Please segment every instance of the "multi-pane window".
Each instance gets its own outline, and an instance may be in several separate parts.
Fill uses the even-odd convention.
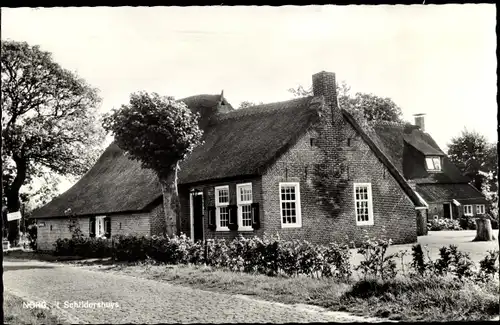
[[[357,225],[373,225],[373,211],[372,202],[371,183],[354,183],[355,206],[355,210],[356,220]]]
[[[484,214],[485,212],[485,205],[483,204],[479,204],[481,205],[476,205],[476,214],[481,215],[479,214]]]
[[[467,216],[472,216],[473,214],[473,206],[471,205],[464,205],[464,215]]]
[[[281,215],[281,219],[282,227],[301,227],[301,221],[300,198],[300,192],[299,183],[280,183],[279,186],[280,195]]]
[[[239,230],[253,230],[252,225],[252,218],[251,205],[253,201],[252,192],[252,183],[246,183],[244,184],[238,184],[236,188],[237,190],[238,219]]]
[[[105,235],[105,216],[97,216],[95,220],[95,231],[96,237],[104,237]]]
[[[217,230],[228,230],[229,218],[229,186],[223,186],[215,187],[215,200],[216,212],[217,226]]]
[[[432,171],[441,171],[441,158],[439,157],[426,157],[426,162],[427,170]]]

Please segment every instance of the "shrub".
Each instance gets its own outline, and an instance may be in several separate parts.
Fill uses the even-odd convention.
[[[475,219],[467,216],[468,217],[464,217],[460,218],[459,223],[461,228],[465,230],[476,230],[476,226]]]
[[[417,244],[412,247],[412,258],[411,267],[415,272],[421,276],[424,276],[428,270],[430,270],[432,264],[425,261],[424,252],[421,245]]]
[[[148,255],[152,253],[152,239],[144,236],[139,237],[128,235],[118,235],[113,237],[114,244],[113,251],[114,258],[119,261],[125,261],[132,262],[147,259]],[[158,258],[158,255],[155,257]]]
[[[355,270],[360,270],[366,279],[368,275],[377,278],[379,275],[383,280],[387,278],[394,278],[397,274],[396,263],[393,259],[399,255],[397,254],[393,254],[387,255],[387,248],[392,244],[392,240],[383,238],[379,239],[370,238],[366,236],[364,241],[357,252],[364,256],[364,260],[360,262],[360,265],[356,266]]]
[[[103,238],[75,237],[77,238],[66,238],[62,239],[60,238],[56,240],[55,244],[55,248],[54,255],[61,256],[75,256],[92,258],[96,258],[109,257],[112,253],[112,249],[110,240]]]
[[[499,254],[499,250],[493,251],[488,251],[488,255],[485,256],[479,263],[480,267],[479,271],[477,275],[477,280],[481,282],[486,282],[495,278],[499,270],[498,264]]]
[[[446,219],[439,219],[435,220],[431,220],[428,224],[428,230],[432,231],[451,230],[462,230],[462,229],[458,220]]]
[[[36,224],[32,224],[27,227],[27,236],[29,243],[29,247],[34,250],[38,249],[37,248],[37,226]]]

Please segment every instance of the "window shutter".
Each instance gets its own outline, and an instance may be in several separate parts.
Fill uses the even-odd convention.
[[[252,222],[252,228],[255,229],[259,229],[260,227],[259,207],[259,203],[253,203],[251,204]]]
[[[215,216],[216,214],[216,210],[215,206],[210,206],[206,209],[208,209],[208,228],[211,230],[215,230],[216,228],[216,220]]]
[[[104,219],[105,235],[106,238],[110,238],[111,236],[111,218],[109,217],[107,217]]]
[[[229,221],[228,228],[231,230],[236,230],[238,229],[237,216],[237,206],[235,205],[231,205],[228,207],[229,213]]]
[[[94,217],[90,217],[89,224],[89,237],[95,237],[96,220],[96,218]]]

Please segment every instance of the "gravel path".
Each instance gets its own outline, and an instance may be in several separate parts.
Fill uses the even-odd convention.
[[[11,293],[34,302],[45,302],[51,311],[71,323],[229,323],[349,322],[373,322],[377,319],[359,317],[340,312],[328,312],[323,309],[299,305],[294,306],[257,300],[248,297],[217,293],[122,275],[91,271],[72,266],[34,261],[4,261],[4,273],[3,278],[5,290]],[[95,303],[95,306],[88,306],[87,303]],[[96,306],[99,302],[107,305]]]

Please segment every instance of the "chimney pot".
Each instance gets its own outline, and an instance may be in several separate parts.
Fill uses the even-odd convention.
[[[313,86],[313,96],[323,96],[327,104],[332,104],[336,107],[338,107],[337,95],[336,82],[336,78],[335,73],[322,71],[317,73],[312,76]]]
[[[415,124],[417,126],[423,131],[425,132],[425,114],[423,113],[419,113],[421,114],[414,114]]]

